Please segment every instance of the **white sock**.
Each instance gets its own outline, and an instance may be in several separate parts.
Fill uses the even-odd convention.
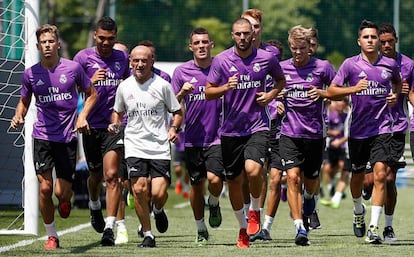
[[[270,232],[274,219],[275,218],[267,215],[266,214],[264,218],[263,229],[265,229]]]
[[[239,228],[243,228],[247,229],[247,223],[243,207],[242,209],[235,211],[234,212],[235,215],[237,220],[238,220],[239,224]]]
[[[116,220],[116,217],[114,216],[108,216],[105,220],[105,229],[109,228],[113,230],[114,229],[114,225]]]
[[[360,198],[353,198],[354,208],[354,213],[357,214],[361,214],[363,213],[362,196],[358,197]]]
[[[243,209],[244,209],[245,219],[248,219],[248,212],[250,208],[250,203],[245,204],[247,203],[245,203],[243,206],[244,206]]]
[[[196,225],[197,227],[197,231],[207,231],[207,228],[205,224],[204,218],[203,218],[199,220],[195,220]]]
[[[343,194],[342,192],[335,192],[334,196],[332,197],[331,202],[335,204],[339,204],[342,198]]]
[[[208,199],[208,204],[211,206],[217,206],[219,203],[219,197],[216,197],[211,194],[210,195]]]
[[[45,229],[48,236],[52,236],[56,238],[58,238],[58,237],[55,227],[55,222],[53,221],[52,223],[48,224],[44,224]]]
[[[120,220],[117,220],[115,223],[118,230],[120,229],[122,230],[126,229],[126,224],[124,219]]]
[[[294,223],[296,230],[301,229],[305,230],[304,226],[303,225],[303,220],[301,219],[298,219],[294,220]]]
[[[384,227],[393,226],[393,215],[386,215],[385,213],[385,222]]]
[[[144,238],[148,236],[153,239],[156,237],[152,234],[151,230],[148,231],[144,231],[143,234],[144,234]]]
[[[89,208],[92,210],[100,210],[101,208],[101,203],[99,199],[97,201],[89,200]]]
[[[159,209],[156,208],[154,203],[153,210],[154,214],[158,214],[162,212],[163,210],[163,208]]]
[[[250,210],[259,211],[260,207],[260,195],[258,198],[254,198],[251,194],[250,197],[251,199]]]
[[[376,227],[378,226],[380,217],[382,212],[383,207],[381,206],[371,206],[371,217],[370,226],[372,225]]]

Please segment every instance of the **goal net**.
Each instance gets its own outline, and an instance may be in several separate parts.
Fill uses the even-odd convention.
[[[25,118],[25,127],[17,130],[10,128],[10,122],[20,97],[21,79],[24,69],[31,66],[38,61],[38,53],[36,47],[36,40],[35,31],[39,24],[39,0],[0,0],[0,132],[1,136],[0,153],[0,234],[38,234],[38,184],[33,165],[31,136],[33,123],[37,112],[32,104]]]

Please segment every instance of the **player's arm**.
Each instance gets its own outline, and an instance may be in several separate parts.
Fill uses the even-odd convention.
[[[343,87],[340,85],[333,83],[331,83],[327,90],[327,98],[331,99],[332,100],[341,100],[346,96],[353,94],[358,93],[368,88],[368,82],[367,78],[362,78],[356,85],[347,87]]]
[[[180,90],[176,95],[178,102],[181,102],[186,95],[190,93],[190,92],[194,90],[194,86],[190,83],[186,81]]]
[[[176,110],[178,111],[173,112],[172,124],[169,129],[168,132],[168,140],[174,143],[177,142],[178,138],[178,134],[181,130],[181,126],[183,118],[183,113],[182,109]]]
[[[24,124],[24,118],[26,115],[31,101],[31,97],[26,97],[28,98],[21,97],[16,108],[16,112],[11,121],[11,126],[12,128],[16,128]]]
[[[124,112],[119,112],[113,111],[111,115],[111,122],[108,127],[108,131],[112,134],[116,134],[119,133],[119,129],[122,123],[123,115],[124,117]]]
[[[86,95],[85,99],[84,106],[82,110],[79,114],[76,123],[76,131],[78,131],[82,133],[90,133],[90,128],[87,119],[88,116],[97,101],[98,97],[97,91],[93,85],[93,84],[87,89],[82,91]]]
[[[207,82],[205,94],[207,100],[212,100],[217,99],[224,95],[227,91],[233,90],[237,88],[238,80],[238,74],[236,73],[228,79],[228,82],[222,85],[218,85]]]
[[[284,88],[286,84],[285,76],[282,73],[282,75],[275,77],[274,78],[274,87],[268,92],[259,92],[255,95],[257,96],[256,101],[259,105],[264,106],[266,105],[274,99],[276,99],[279,94]]]

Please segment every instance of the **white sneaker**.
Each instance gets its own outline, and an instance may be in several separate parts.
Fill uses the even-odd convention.
[[[128,236],[127,229],[125,228],[121,228],[123,229],[117,229],[117,234],[115,242],[116,245],[123,244],[129,243],[128,242]]]

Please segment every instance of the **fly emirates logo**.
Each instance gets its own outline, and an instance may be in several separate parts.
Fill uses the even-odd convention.
[[[261,87],[262,83],[259,79],[259,81],[251,80],[251,76],[247,74],[248,75],[240,75],[239,77],[239,81],[237,87],[237,89],[246,89],[257,88]]]
[[[117,86],[124,80],[122,79],[116,78],[116,73],[107,71],[105,74],[105,79],[103,80],[98,81],[96,85],[94,86]]]
[[[71,93],[69,92],[60,92],[60,89],[57,87],[52,87],[48,88],[48,94],[46,95],[39,95],[38,97],[38,101],[42,103],[47,103],[60,101],[64,101],[71,100],[73,97]]]
[[[386,87],[378,82],[369,80],[368,83],[368,88],[358,93],[355,94],[357,95],[379,95],[388,95],[388,91]]]
[[[197,93],[192,93],[188,94],[188,100],[191,102],[197,101],[201,101],[206,99],[205,96],[205,92],[206,86],[200,86],[199,88],[199,92]]]
[[[130,112],[128,112],[128,118],[141,117],[147,117],[154,116],[158,114],[157,110],[155,108],[151,108],[148,104],[140,102],[136,103],[136,109],[135,109]]]

